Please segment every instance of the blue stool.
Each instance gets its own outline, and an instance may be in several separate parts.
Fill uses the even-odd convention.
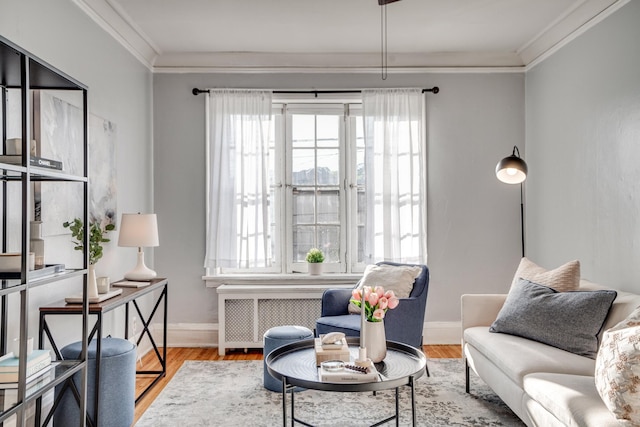
[[[97,426],[104,427],[130,427],[134,420],[135,398],[136,364],[136,346],[127,340],[116,338],[104,338],[101,342],[99,401],[99,409]],[[79,412],[79,406],[70,388],[68,386],[54,414],[54,426],[69,426],[80,425]],[[92,340],[88,348],[88,377],[86,409],[93,420],[95,403],[95,372],[96,340]],[[64,359],[77,360],[81,352],[82,342],[76,342],[61,348],[61,354]],[[81,371],[74,375],[73,380],[79,391],[81,384]],[[55,387],[56,400],[62,391],[64,383]]]
[[[266,364],[266,359],[268,354],[275,349],[284,345],[299,341],[313,338],[314,336],[311,330],[302,326],[297,326],[287,325],[283,326],[274,327],[266,331],[264,335],[263,359],[263,384],[266,389],[277,392],[282,392],[282,382],[276,379],[269,374]]]

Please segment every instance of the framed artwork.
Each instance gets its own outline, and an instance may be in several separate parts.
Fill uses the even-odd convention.
[[[69,94],[68,98],[64,96],[68,92],[35,91],[34,96],[34,110],[40,112],[34,116],[34,134],[36,138],[37,152],[40,157],[53,160],[65,159],[61,172],[75,175],[83,175],[82,110],[77,103],[82,101],[72,98],[76,93]],[[89,184],[89,203],[90,223],[98,222],[103,226],[109,224],[116,224],[117,215],[116,202],[116,125],[110,121],[91,114],[88,118]],[[34,185],[34,219],[42,221],[43,236],[69,234],[69,230],[64,228],[62,224],[82,215],[82,185],[77,183],[63,184],[42,182]],[[64,200],[77,200],[78,203],[60,203]]]

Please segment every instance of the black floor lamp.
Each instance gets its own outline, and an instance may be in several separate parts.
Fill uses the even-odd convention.
[[[526,162],[520,158],[520,154],[517,146],[514,146],[512,155],[504,158],[496,165],[496,176],[501,181],[508,184],[520,184],[520,194],[521,204],[520,208],[521,218],[521,230],[522,252],[522,256],[525,256],[524,216],[523,189],[523,183],[526,179],[528,171]]]

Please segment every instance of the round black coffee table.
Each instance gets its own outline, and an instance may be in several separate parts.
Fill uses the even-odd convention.
[[[411,389],[412,422],[415,427],[415,380],[421,377],[426,371],[426,356],[419,350],[411,346],[387,340],[387,354],[384,360],[375,366],[380,374],[380,381],[361,383],[335,383],[321,382],[318,377],[314,346],[314,339],[297,342],[283,346],[274,350],[266,356],[267,371],[275,378],[282,381],[283,387],[282,400],[283,426],[287,426],[287,404],[286,400],[287,392],[291,394],[291,427],[297,422],[306,426],[312,425],[295,418],[295,387],[325,391],[344,392],[372,392],[395,388],[395,414],[373,425],[377,427],[394,419],[399,426],[399,387],[408,385]],[[352,362],[358,357],[359,337],[348,337],[348,341]]]

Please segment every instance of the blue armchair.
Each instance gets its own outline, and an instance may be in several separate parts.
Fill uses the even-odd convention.
[[[411,292],[408,298],[401,298],[398,308],[387,311],[384,319],[386,339],[410,345],[420,349],[422,344],[422,336],[429,280],[429,271],[425,265],[420,265],[422,272],[416,279]],[[360,315],[349,314],[348,307],[351,294],[351,289],[326,289],[322,295],[321,317],[316,322],[316,334],[319,335],[331,332],[342,332],[347,336],[360,336]],[[389,262],[381,262],[376,265],[386,264],[391,265],[408,265]]]

